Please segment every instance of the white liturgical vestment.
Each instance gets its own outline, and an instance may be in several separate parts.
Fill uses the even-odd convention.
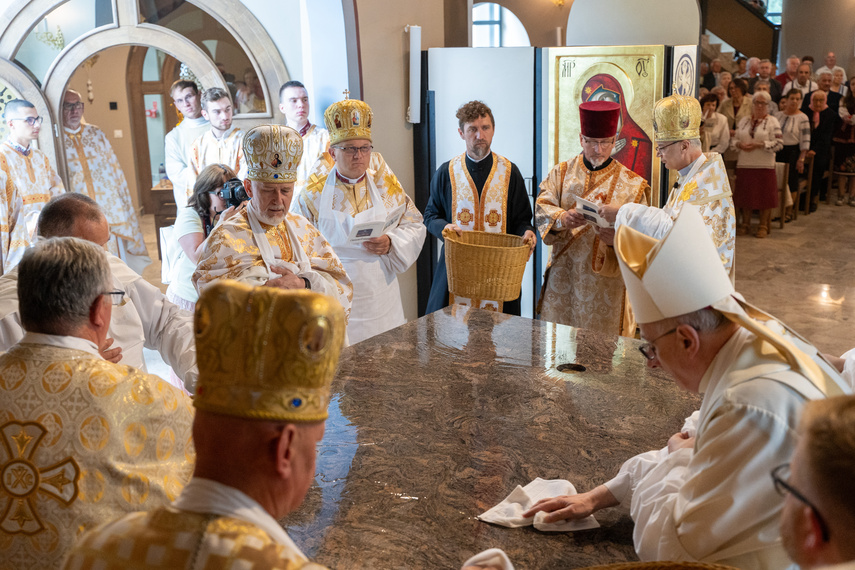
[[[23,211],[23,201],[8,172],[8,168],[5,157],[0,153],[0,274],[8,272],[18,264],[30,242],[30,238]]]
[[[295,185],[292,199],[291,208],[292,212],[300,213],[299,197],[308,184],[308,179],[319,159],[328,154],[328,150],[330,145],[329,132],[325,129],[317,125],[310,125],[306,134],[302,136],[303,144],[303,154],[297,170],[297,181]]]
[[[693,163],[681,171],[676,185],[672,190],[666,204],[662,209],[636,204],[627,204],[621,207],[617,214],[615,229],[625,224],[649,236],[660,240],[668,233],[684,204],[689,203],[698,207],[711,237],[716,246],[723,264],[733,280],[735,273],[734,261],[735,245],[735,214],[732,195],[727,175],[721,155],[714,153],[703,154]]]
[[[211,128],[208,120],[201,116],[196,119],[185,118],[172,130],[165,136],[165,167],[168,178],[172,182],[176,205],[179,209],[187,205],[187,188],[192,174],[190,160],[190,149],[193,142]]]
[[[192,393],[199,373],[195,361],[195,342],[193,316],[167,300],[161,291],[146,281],[115,256],[108,255],[114,288],[126,292],[122,305],[113,307],[108,337],[115,339],[112,348],[122,347],[122,358],[119,363],[146,372],[143,347],[158,351],[166,362],[185,383],[178,388],[185,388]],[[25,335],[18,311],[17,268],[0,278],[0,351],[6,351]]]
[[[255,213],[253,201],[249,201],[237,214],[217,225],[207,238],[192,278],[194,285],[199,293],[209,284],[220,279],[231,279],[257,286],[263,285],[269,280],[281,277],[271,269],[277,267],[286,268],[297,276],[308,280],[311,290],[331,296],[340,302],[347,316],[350,312],[353,288],[342,264],[330,245],[316,228],[298,214],[288,213],[285,220],[274,226],[261,222]]]
[[[135,513],[105,524],[82,537],[71,554],[65,568],[77,570],[110,570],[123,568],[128,552],[148,554],[135,559],[133,567],[137,569],[172,568],[203,568],[211,570],[246,568],[278,570],[326,570],[322,566],[311,563],[276,520],[256,501],[239,490],[209,479],[193,478],[173,504],[147,513]]]
[[[104,132],[94,125],[84,124],[75,130],[65,128],[65,150],[68,169],[69,191],[80,193],[89,196],[100,205],[109,223],[112,236],[123,240],[126,251],[135,256],[148,256],[137,212],[133,204],[127,181],[117,157]],[[120,255],[120,250],[114,238],[109,242],[109,251],[115,255]]]
[[[28,333],[22,341],[0,356],[0,367],[4,372],[0,388],[0,466],[4,472],[0,482],[0,566],[6,568],[51,570],[59,568],[80,533],[106,521],[135,511],[153,509],[175,498],[189,479],[195,460],[191,434],[194,413],[190,397],[155,376],[150,376],[132,368],[102,360],[93,341],[75,337]]]
[[[46,155],[31,145],[27,150],[25,154],[12,146],[8,140],[0,145],[0,152],[6,160],[8,177],[15,186],[23,202],[23,214],[30,240],[34,240],[38,217],[43,207],[52,197],[62,194],[65,190],[62,182],[51,165]]]
[[[232,169],[240,180],[245,180],[247,172],[247,168],[242,146],[245,133],[240,128],[232,127],[218,140],[211,129],[207,131],[192,143],[190,153],[191,172],[188,176],[186,190],[187,200],[192,194],[196,180],[203,169],[212,164],[223,164]]]
[[[765,342],[741,327],[722,347],[698,385],[703,398],[698,415],[694,448],[642,454],[626,462],[617,476],[605,485],[622,504],[629,506],[635,525],[633,542],[641,560],[688,560],[724,564],[744,569],[781,569],[790,565],[778,531],[783,499],[775,490],[770,474],[772,468],[789,461],[797,443],[797,425],[802,408],[808,400],[825,398],[826,394],[802,375],[790,369],[786,361]]]
[[[353,300],[347,331],[349,342],[356,343],[406,323],[403,311],[397,275],[407,270],[418,258],[426,233],[422,215],[404,191],[393,172],[383,160],[377,170],[369,168],[363,176],[354,181],[339,175],[332,160],[323,159],[317,163],[306,188],[299,198],[301,213],[319,229],[338,255],[353,284]],[[384,231],[391,241],[391,248],[386,255],[378,255],[368,252],[361,243],[353,243],[348,239],[354,224],[381,222],[389,228]]]

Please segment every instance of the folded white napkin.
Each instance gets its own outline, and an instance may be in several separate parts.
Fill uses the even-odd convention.
[[[571,521],[567,520],[554,523],[544,523],[543,519],[547,513],[539,512],[533,517],[523,518],[521,514],[529,510],[538,500],[563,495],[572,495],[577,494],[575,487],[567,480],[546,480],[537,478],[524,487],[518,486],[500,503],[477,517],[479,520],[511,528],[533,525],[535,529],[546,532],[561,532],[574,531],[598,528],[599,524],[592,515],[582,519]]]
[[[463,563],[462,567],[473,566],[479,566],[486,567],[490,566],[507,570],[515,570],[513,565],[504,551],[497,548],[491,548],[473,556]]]

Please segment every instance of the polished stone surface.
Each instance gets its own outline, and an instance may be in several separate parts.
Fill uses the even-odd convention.
[[[637,341],[574,328],[483,311],[447,309],[346,349],[333,388],[334,397],[324,440],[320,443],[316,480],[302,508],[284,521],[289,533],[311,558],[332,568],[456,568],[470,555],[490,547],[503,547],[518,568],[568,568],[636,559],[632,545],[632,523],[625,509],[609,509],[597,515],[602,528],[570,534],[545,534],[530,528],[508,529],[481,522],[474,517],[502,500],[514,487],[539,477],[568,479],[582,492],[612,477],[627,457],[660,446],[681,427],[684,417],[699,407],[699,397],[680,390],[664,373],[647,369]],[[582,364],[585,372],[563,373],[555,368],[564,363]]]

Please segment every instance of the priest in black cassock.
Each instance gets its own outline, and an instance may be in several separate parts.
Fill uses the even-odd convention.
[[[424,213],[424,222],[429,232],[441,240],[443,229],[448,228],[460,234],[464,231],[481,231],[521,235],[533,249],[537,239],[532,224],[532,211],[522,175],[516,165],[490,149],[496,123],[490,108],[480,101],[470,101],[457,110],[460,137],[466,142],[466,152],[441,165],[432,179],[430,198]],[[520,298],[504,303],[491,300],[454,297],[450,299],[443,246],[434,277],[427,306],[427,314],[452,304],[469,305],[516,315],[520,314]]]

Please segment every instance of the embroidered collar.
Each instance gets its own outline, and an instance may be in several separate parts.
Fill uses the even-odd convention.
[[[24,156],[29,156],[31,150],[31,146],[24,147],[20,145],[11,139],[7,139],[6,143],[18,152]]]

